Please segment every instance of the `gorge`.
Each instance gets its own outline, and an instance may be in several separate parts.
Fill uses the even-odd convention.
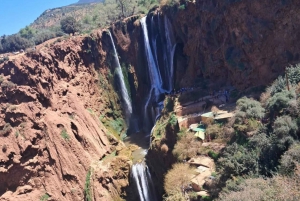
[[[0,64],[1,84],[0,109],[0,127],[2,131],[0,137],[0,200],[41,200],[42,195],[53,200],[116,200],[120,199],[153,201],[162,199],[164,193],[163,184],[164,176],[174,163],[171,152],[177,140],[178,125],[166,127],[166,138],[156,141],[151,133],[156,123],[164,113],[164,101],[166,96],[183,87],[202,86],[207,93],[215,87],[231,86],[241,91],[246,91],[252,88],[269,85],[275,78],[284,72],[285,67],[299,62],[299,19],[300,4],[297,0],[278,1],[256,0],[234,1],[200,1],[185,1],[178,4],[164,6],[151,9],[147,15],[137,15],[116,22],[106,29],[100,29],[87,36],[71,36],[52,43],[50,47],[42,44],[33,51]],[[146,159],[132,164],[132,154],[137,148],[123,145],[122,139],[127,135],[133,143],[137,137],[149,144]],[[170,149],[165,153],[161,148],[164,143]]]

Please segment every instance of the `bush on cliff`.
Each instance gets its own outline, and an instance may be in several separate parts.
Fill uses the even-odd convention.
[[[80,28],[80,25],[79,24],[74,17],[67,17],[63,19],[62,19],[60,23],[61,24],[61,28],[65,33],[70,34],[72,33],[73,34],[76,32],[78,32]]]
[[[195,137],[193,133],[189,132],[183,134],[181,138],[177,142],[173,150],[173,155],[180,161],[184,160],[189,159],[197,155],[202,143]]]
[[[173,201],[176,197],[176,200],[185,200],[183,196],[183,193],[189,186],[191,178],[194,173],[195,170],[188,165],[190,164],[182,163],[177,163],[172,166],[172,169],[169,170],[165,177],[164,182],[164,188],[169,198],[167,200],[171,200],[172,197]]]

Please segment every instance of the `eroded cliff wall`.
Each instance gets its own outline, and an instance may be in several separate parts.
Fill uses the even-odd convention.
[[[0,95],[0,200],[45,200],[49,197],[53,200],[82,200],[90,196],[95,200],[112,200],[124,193],[124,189],[128,184],[130,161],[128,157],[120,156],[109,159],[110,154],[114,156],[125,146],[114,137],[116,131],[110,123],[121,122],[116,119],[122,119],[120,99],[113,87],[114,83],[112,74],[113,70],[107,63],[110,57],[108,53],[111,46],[100,30],[89,37],[71,37],[55,44],[39,46],[36,51],[17,57],[12,60],[0,65],[1,84]],[[118,125],[121,131],[125,125]]]
[[[300,2],[296,0],[273,0],[269,1],[265,0],[234,0],[222,1],[214,0],[210,1],[206,0],[199,0],[194,2],[187,2],[178,7],[174,6],[163,8],[162,13],[166,14],[172,22],[177,38],[177,47],[175,61],[177,57],[177,75],[176,79],[180,86],[191,84],[197,79],[206,78],[210,78],[210,82],[228,83],[242,89],[255,86],[269,84],[280,74],[282,74],[286,66],[300,62],[299,51],[299,38],[300,34],[299,23],[299,18]]]

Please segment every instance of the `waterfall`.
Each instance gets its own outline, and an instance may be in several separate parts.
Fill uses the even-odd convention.
[[[137,187],[138,192],[140,200],[141,201],[155,201],[157,200],[156,197],[153,184],[152,182],[152,178],[147,166],[143,163],[136,163],[138,164],[134,164],[132,168],[132,173],[131,173]]]
[[[159,89],[161,89],[162,85],[162,80],[157,64],[156,66],[156,62],[154,59],[151,49],[149,41],[148,32],[146,21],[147,16],[144,17],[140,20],[142,27],[144,35],[144,39],[145,49],[147,59],[149,74],[152,87]]]
[[[173,64],[174,56],[176,45],[173,33],[171,30],[171,24],[167,17],[165,15],[164,18],[164,23],[165,31],[166,43],[165,60],[165,64],[168,70],[168,92],[171,92],[173,88],[174,70]]]
[[[165,33],[161,32],[159,16],[158,17],[158,22],[159,26],[156,30],[153,16],[150,21],[151,25],[151,37],[149,41],[147,25],[146,22],[147,16],[141,19],[140,22],[142,27],[144,42],[145,52],[150,82],[151,86],[145,101],[143,131],[150,135],[154,128],[153,124],[155,123],[160,116],[163,106],[164,93],[173,91],[173,79],[174,75],[173,64],[174,54],[176,46],[174,36],[172,32],[171,25],[166,16],[164,19]],[[131,172],[131,175],[136,185],[140,201],[157,201],[151,175],[145,163],[138,163],[133,165]],[[156,46],[158,37],[162,42],[163,57],[160,57],[160,63],[159,60],[158,50]],[[165,38],[160,39],[159,36]]]
[[[150,121],[149,118],[148,110],[149,106],[153,107],[153,104],[157,104],[159,96],[164,92],[162,88],[162,80],[161,75],[159,71],[159,69],[157,65],[157,61],[154,58],[153,54],[151,50],[148,34],[148,31],[146,21],[147,16],[146,16],[141,19],[141,23],[144,36],[144,39],[145,51],[148,67],[149,74],[151,85],[151,89],[148,95],[146,103],[144,109],[144,127],[148,127],[147,126]],[[153,115],[151,115],[151,120],[153,124],[155,120],[155,119],[158,114],[157,113],[153,119]],[[148,132],[150,131],[149,126],[147,130],[147,128],[146,128],[146,133],[148,129]]]
[[[128,121],[130,116],[132,113],[132,109],[131,100],[130,100],[128,92],[125,84],[124,77],[120,64],[118,56],[113,39],[111,34],[109,30],[108,32],[113,46],[114,56],[114,58],[116,66],[115,71],[116,69],[116,73],[118,76],[120,81],[121,91],[122,96],[124,104],[125,104],[124,108],[125,108],[127,120]],[[127,123],[128,125],[128,122]]]

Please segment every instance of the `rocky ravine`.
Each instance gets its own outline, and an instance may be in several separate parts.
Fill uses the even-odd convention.
[[[104,64],[106,54],[101,45],[101,32],[94,34],[94,40],[90,37],[80,37],[67,39],[49,48],[43,47],[34,52],[5,63],[0,66],[1,83],[0,96],[0,200],[38,200],[49,197],[49,200],[82,200],[88,196],[93,196],[94,200],[110,200],[124,193],[123,187],[127,186],[130,166],[130,161],[127,156],[120,155],[109,160],[109,154],[116,154],[121,153],[124,145],[118,142],[111,132],[107,130],[99,120],[99,115],[103,119],[114,119],[117,112],[122,119],[118,95],[114,91],[108,77],[110,70]]]

